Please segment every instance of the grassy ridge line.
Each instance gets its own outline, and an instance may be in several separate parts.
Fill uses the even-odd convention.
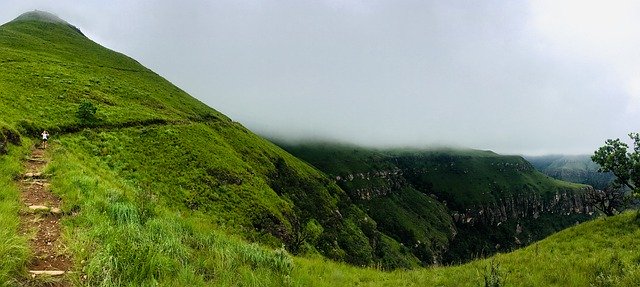
[[[3,109],[3,120],[15,127],[21,121],[31,122],[35,126],[43,128],[60,126],[65,127],[76,125],[73,115],[82,101],[90,101],[99,108],[98,117],[106,124],[113,124],[152,120],[163,120],[169,122],[189,120],[212,120],[231,121],[226,117],[197,100],[129,57],[105,48],[84,37],[79,36],[75,31],[63,24],[41,23],[34,21],[19,21],[0,25],[0,105]]]
[[[102,131],[86,130],[80,133],[65,135],[59,139],[66,150],[97,169],[96,173],[109,172],[122,183],[144,192],[140,202],[151,202],[155,205],[182,214],[183,218],[198,217],[207,222],[209,230],[224,230],[267,245],[277,247],[290,243],[288,236],[295,236],[296,221],[304,223],[313,218],[325,228],[316,246],[302,246],[314,252],[314,247],[324,252],[336,252],[336,260],[360,260],[364,266],[371,263],[373,254],[366,237],[358,229],[356,220],[371,224],[366,215],[356,208],[350,207],[340,197],[345,196],[343,192],[316,170],[284,152],[276,146],[243,129],[229,127],[215,123],[193,123],[188,125],[170,125]],[[346,218],[344,225],[330,215],[337,210]],[[71,202],[78,202],[71,209],[82,208],[82,203],[75,200],[72,192],[62,197],[71,196]],[[352,252],[361,252],[353,257]]]
[[[22,146],[12,146],[9,150],[9,154],[5,155],[0,155],[0,260],[0,286],[12,286],[17,285],[18,279],[23,273],[30,254],[27,239],[19,235],[19,227],[20,221],[18,214],[21,207],[19,199],[19,190],[14,181],[23,170],[21,160],[27,155],[30,142],[23,140]]]
[[[640,256],[637,252],[640,242],[640,226],[636,212],[629,212],[609,218],[601,218],[566,229],[523,249],[458,266],[439,267],[410,271],[381,272],[375,269],[364,269],[319,259],[295,258],[296,264],[292,276],[298,286],[479,286],[484,286],[484,277],[490,274],[488,270],[492,264],[498,267],[497,277],[501,278],[505,286],[638,286],[640,282]]]

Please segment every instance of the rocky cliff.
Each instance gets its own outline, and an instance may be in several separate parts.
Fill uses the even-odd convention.
[[[346,191],[353,200],[373,217],[382,231],[406,245],[417,247],[426,240],[430,243],[429,254],[417,255],[425,264],[462,261],[478,256],[506,250],[525,245],[566,227],[589,218],[593,211],[585,201],[585,193],[590,190],[590,186],[570,184],[550,178],[540,173],[528,162],[521,157],[513,156],[503,156],[487,151],[438,150],[434,151],[406,150],[369,150],[361,148],[330,145],[304,145],[300,146],[283,146],[291,153],[306,160],[334,178],[339,186]],[[406,213],[390,212],[390,205],[396,208],[418,202],[428,202],[446,214],[448,224],[432,225],[431,221],[442,222],[441,216],[434,218],[424,218],[424,213],[434,213],[427,210]],[[411,225],[398,223],[407,221],[423,222],[425,226],[435,227],[443,240],[434,240],[429,235],[419,236]]]

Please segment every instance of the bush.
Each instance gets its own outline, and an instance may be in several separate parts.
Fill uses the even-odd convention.
[[[97,109],[91,102],[85,101],[81,103],[76,112],[76,116],[78,119],[81,125],[86,125],[84,126],[95,124],[97,121],[96,115]]]

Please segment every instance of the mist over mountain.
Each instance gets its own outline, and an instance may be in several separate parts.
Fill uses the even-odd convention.
[[[590,155],[548,155],[544,156],[524,156],[536,169],[545,174],[554,178],[566,181],[590,185],[597,189],[604,190],[612,183],[615,177],[612,173],[606,172],[607,173],[599,172],[600,166],[592,161]]]
[[[609,138],[623,138],[640,120],[640,104],[636,86],[639,65],[635,53],[640,47],[629,27],[639,26],[631,11],[637,11],[637,4],[626,2],[604,5],[567,2],[557,3],[543,1],[510,3],[484,2],[465,3],[422,1],[293,1],[137,2],[123,1],[107,2],[62,0],[53,2],[8,0],[0,13],[5,22],[26,10],[41,9],[52,11],[78,26],[91,38],[104,45],[127,54],[166,77],[197,98],[263,135],[294,140],[316,138],[344,141],[367,146],[414,146],[449,145],[492,150],[504,154],[589,154]]]

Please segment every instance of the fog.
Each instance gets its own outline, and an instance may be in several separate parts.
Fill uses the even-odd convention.
[[[446,145],[492,150],[501,153],[532,154],[563,153],[568,154],[591,153],[608,138],[626,137],[627,132],[637,131],[640,120],[640,34],[640,4],[634,1],[607,2],[571,1],[343,1],[336,0],[292,1],[43,1],[3,0],[0,21],[7,22],[24,12],[36,9],[52,12],[77,27],[96,42],[134,58],[202,101],[262,135],[294,141],[313,139],[333,140],[369,146],[403,146],[424,147]]]

